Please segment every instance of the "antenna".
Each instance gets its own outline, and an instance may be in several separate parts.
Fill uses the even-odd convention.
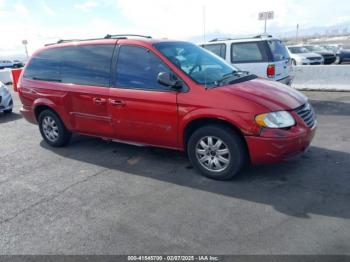
[[[206,7],[207,6],[203,5],[203,41],[206,42]]]

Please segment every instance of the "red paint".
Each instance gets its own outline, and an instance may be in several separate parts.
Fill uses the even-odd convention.
[[[82,45],[93,44],[109,44],[114,43],[144,46],[149,49],[161,58],[188,86],[188,92],[171,91],[167,92],[138,90],[134,89],[112,88],[66,84],[32,80],[21,78],[20,83],[21,88],[19,93],[23,106],[21,112],[28,121],[36,123],[35,109],[39,106],[48,106],[58,113],[68,129],[74,132],[105,138],[115,139],[181,150],[185,150],[184,132],[187,126],[193,121],[201,119],[219,119],[226,122],[239,130],[246,141],[252,163],[256,164],[276,162],[305,150],[309,145],[313,137],[315,130],[306,126],[302,120],[296,113],[292,112],[297,124],[289,129],[261,129],[254,121],[255,116],[262,113],[283,110],[290,111],[307,102],[307,98],[295,90],[285,85],[275,82],[262,79],[257,79],[217,88],[206,89],[193,81],[177,68],[152,46],[156,40],[110,40],[86,41],[74,44]],[[59,44],[59,47],[72,45],[72,43]],[[54,45],[45,48],[58,48]]]

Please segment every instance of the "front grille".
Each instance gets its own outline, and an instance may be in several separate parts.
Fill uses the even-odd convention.
[[[307,59],[312,60],[320,60],[322,58],[320,57],[310,57]]]
[[[315,123],[315,114],[313,109],[309,103],[307,103],[295,109],[294,111],[301,117],[308,127],[313,127]]]

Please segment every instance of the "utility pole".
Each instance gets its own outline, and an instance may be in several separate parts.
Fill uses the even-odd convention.
[[[27,40],[22,40],[22,44],[23,44],[25,48],[25,52],[27,60],[28,60],[29,57],[28,52],[27,46],[28,42]]]
[[[297,44],[298,41],[298,35],[299,31],[298,33],[299,29],[299,24],[297,24],[296,27],[296,39],[295,39]]]

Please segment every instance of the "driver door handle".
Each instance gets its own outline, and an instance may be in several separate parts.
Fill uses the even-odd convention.
[[[110,99],[110,103],[112,106],[121,107],[125,106],[126,105],[124,101],[120,100],[118,100]]]

